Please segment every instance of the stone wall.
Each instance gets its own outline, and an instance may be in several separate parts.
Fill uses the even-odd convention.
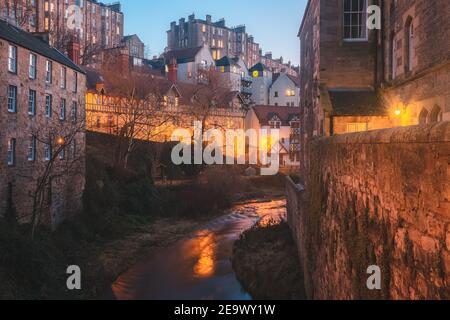
[[[306,189],[302,191],[290,181],[287,185],[288,207],[288,219],[298,246],[301,260],[304,270],[308,297],[314,299],[450,299],[450,122],[427,126],[398,128],[339,136],[315,140],[310,144],[311,166],[306,181]],[[372,265],[378,265],[382,271],[382,290],[369,291],[366,286],[367,268]]]

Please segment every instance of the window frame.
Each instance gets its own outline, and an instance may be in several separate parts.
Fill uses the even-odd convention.
[[[7,165],[10,167],[15,166],[16,160],[16,138],[11,138],[8,140],[7,151]]]
[[[8,85],[7,100],[7,109],[9,113],[17,113],[17,103],[18,91],[18,87],[14,85]],[[13,89],[14,95],[12,98],[11,94],[11,89]]]
[[[367,26],[368,13],[367,12],[368,4],[368,0],[361,0],[364,1],[364,10],[362,11],[353,11],[352,8],[352,4],[353,0],[343,0],[342,5],[343,3],[342,10],[342,38],[344,42],[367,42],[369,39],[369,30]],[[350,36],[352,36],[352,28],[355,27],[360,27],[363,25],[356,25],[352,24],[351,17],[351,15],[356,14],[362,14],[360,13],[364,14],[365,20],[364,24],[365,26],[365,35],[366,36],[357,38],[350,37],[350,38],[346,37],[346,27],[350,27]],[[350,14],[350,24],[348,25],[345,24],[345,20],[346,14]],[[346,1],[350,1],[350,11],[346,11],[345,8],[345,3]]]
[[[8,72],[12,73],[13,74],[17,74],[18,72],[18,60],[17,62],[18,56],[18,47],[10,44],[8,48]],[[14,52],[14,57],[10,56],[12,55],[12,49]],[[12,69],[12,66],[14,66],[14,69]]]
[[[29,79],[35,80],[37,77],[37,68],[38,56],[35,54],[31,52],[30,51],[29,58],[29,70],[28,75]]]

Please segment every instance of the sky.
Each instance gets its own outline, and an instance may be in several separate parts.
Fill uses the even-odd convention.
[[[271,51],[276,59],[282,55],[286,62],[290,61],[295,64],[299,64],[299,42],[297,35],[307,0],[227,0],[223,1],[211,0],[120,0],[125,17],[125,34],[137,34],[145,44],[150,56],[159,55],[167,45],[167,32],[170,28],[170,21],[177,21],[182,17],[186,18],[194,12],[197,18],[205,19],[206,14],[211,14],[214,22],[225,17],[227,27],[245,24],[247,28],[247,32],[253,35],[264,52]]]

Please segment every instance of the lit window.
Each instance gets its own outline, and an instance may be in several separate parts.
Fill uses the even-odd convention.
[[[351,133],[368,131],[368,124],[366,123],[348,123],[347,126],[347,133]]]
[[[343,17],[344,23],[344,39],[349,40],[367,40],[367,0],[344,0],[344,13]]]

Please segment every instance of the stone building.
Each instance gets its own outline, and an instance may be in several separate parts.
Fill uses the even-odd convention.
[[[231,28],[227,27],[224,18],[213,23],[211,15],[207,15],[205,20],[196,18],[194,14],[187,18],[189,19],[181,18],[178,23],[172,21],[169,32],[167,30],[168,42],[167,47],[168,51],[189,48],[199,47],[205,44],[210,47],[214,60],[218,60],[226,56],[234,57],[237,56],[243,59],[248,67],[252,66],[260,61],[260,48],[259,44],[255,42],[254,37],[248,34],[244,25]]]
[[[276,144],[271,146],[271,152],[278,152],[280,156],[280,167],[299,167],[300,163],[300,119],[299,114],[296,109],[285,106],[264,106],[258,105],[251,108],[246,117],[245,122],[246,129],[253,129],[258,131],[262,129],[268,130],[269,134],[271,129],[278,129],[280,134],[279,136],[280,140]]]
[[[261,63],[262,63],[268,67],[273,73],[286,73],[294,77],[298,77],[299,75],[298,71],[298,67],[294,67],[291,63],[290,60],[288,63],[284,63],[283,57],[281,57],[277,59],[273,58],[272,52],[268,52],[263,55],[261,55]]]
[[[299,33],[301,44],[301,104],[305,122],[303,135],[305,139],[317,136],[349,132],[360,131],[403,125],[411,125],[441,121],[450,118],[449,101],[450,92],[449,77],[449,64],[450,42],[447,35],[450,25],[448,1],[386,1],[364,0],[359,1],[343,0],[332,2],[325,0],[309,0]],[[384,23],[381,30],[369,30],[366,23],[368,5],[379,5]],[[354,23],[354,17],[363,22]],[[433,32],[437,28],[443,32]]]
[[[128,50],[131,61],[132,66],[143,66],[144,64],[145,52],[145,46],[144,44],[136,34],[132,35],[129,35],[124,37],[122,43]]]
[[[397,1],[389,0],[384,2],[384,9],[385,23],[383,32],[384,46],[383,62],[381,67],[387,107],[398,112],[398,124],[409,125],[432,123],[450,119],[450,2],[446,0],[427,1],[423,0],[407,1]]]
[[[82,195],[84,188],[84,170],[85,134],[84,129],[85,73],[74,62],[39,38],[0,19],[0,103],[2,107],[0,114],[0,151],[2,155],[0,163],[0,216],[14,218],[24,223],[29,222],[34,212],[41,215],[40,221],[55,226],[66,218],[82,209]]]
[[[183,128],[191,131],[195,121],[203,122],[206,128],[231,129],[243,129],[245,117],[247,112],[245,98],[237,91],[231,91],[227,88],[217,88],[214,93],[209,84],[194,84],[176,81],[176,75],[165,77],[157,76],[145,69],[131,71],[127,74],[122,72],[119,76],[110,73],[102,74],[95,70],[89,69],[87,70],[86,119],[87,130],[97,132],[116,135],[121,134],[121,130],[131,123],[135,124],[134,138],[147,141],[160,142],[170,141],[173,133],[176,129]],[[141,92],[141,97],[130,97],[126,90],[122,90],[116,86],[128,88],[124,83],[130,81],[126,79],[143,80],[136,90]]]
[[[229,87],[231,91],[237,91],[247,98],[250,98],[252,93],[251,88],[252,83],[253,79],[249,76],[249,72],[243,60],[239,58],[231,58],[227,56],[217,61],[216,62],[216,69],[220,74],[223,81],[225,85]]]
[[[4,0],[0,2],[0,18],[4,19],[30,32],[48,33],[50,37],[50,43],[61,50],[66,51],[66,45],[69,37],[75,36],[80,44],[81,56],[85,53],[85,50],[89,51],[88,54],[95,49],[111,48],[119,45],[122,41],[124,29],[124,16],[122,12],[120,3],[106,4],[93,0]],[[77,13],[79,17],[75,19]]]

